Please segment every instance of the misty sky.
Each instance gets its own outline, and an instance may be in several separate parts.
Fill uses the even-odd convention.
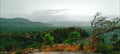
[[[111,16],[111,15],[115,16],[119,16],[120,12],[119,14],[120,10],[119,12],[120,7],[119,9],[120,4],[120,0],[0,0],[0,17],[24,17],[34,21],[41,21],[45,22],[58,21],[88,21],[92,18],[89,16],[93,16],[95,13],[96,12],[98,11],[103,13],[103,15],[107,15]]]

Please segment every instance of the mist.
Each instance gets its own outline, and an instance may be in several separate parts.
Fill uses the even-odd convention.
[[[102,15],[107,16],[111,18],[111,17],[115,18],[113,17],[119,17],[119,0],[97,0],[99,1],[93,0],[88,1],[90,0],[60,0],[62,1],[58,0],[0,0],[0,17],[8,18],[12,18],[19,17],[28,19],[32,21],[43,22],[59,22],[66,21],[75,22],[82,21],[87,22],[91,21],[91,20],[97,11],[98,12],[102,12]]]

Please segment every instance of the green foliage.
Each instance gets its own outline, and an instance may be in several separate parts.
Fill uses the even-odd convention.
[[[0,36],[0,44],[1,42],[0,46],[0,50],[4,50],[8,51],[12,49],[13,48],[19,48],[23,45],[19,45],[22,43],[20,42],[19,42],[15,39],[16,38],[12,36],[6,37],[8,36]]]
[[[48,33],[44,35],[43,38],[43,44],[46,45],[53,45],[54,43],[54,37],[50,35],[52,34]]]
[[[41,44],[38,42],[34,41],[33,43],[27,46],[27,48],[40,48]]]
[[[106,45],[103,43],[99,43],[96,45],[97,51],[95,52],[102,53],[111,53],[113,49],[113,46],[109,44],[110,45]]]
[[[69,28],[59,28],[54,30],[50,30],[42,32],[39,31],[35,32],[36,31],[32,32],[34,31],[24,32],[14,32],[10,31],[12,32],[9,32],[5,33],[7,32],[1,33],[0,34],[0,50],[3,51],[5,50],[8,51],[12,50],[13,48],[17,49],[32,48],[40,48],[42,44],[47,45],[54,45],[52,44],[56,43],[54,44],[61,43],[65,40],[68,39],[68,43],[70,38],[71,40],[72,37],[76,37],[78,38],[74,41],[73,40],[69,42],[74,42],[77,40],[81,40],[79,39],[88,37],[88,33],[84,30],[80,28],[77,28],[71,27]]]
[[[75,38],[76,40],[80,40],[81,37],[79,32],[76,31],[74,32],[69,33],[69,38],[72,38],[70,39]]]
[[[23,50],[21,49],[17,49],[16,52],[16,54],[22,54],[23,52]]]
[[[39,22],[32,22],[27,19],[21,18],[16,18],[10,19],[0,18],[0,32],[22,32],[35,31],[43,31],[55,28],[52,24],[50,24]]]
[[[114,44],[113,44],[115,52],[116,51],[120,51],[120,40],[118,41]]]
[[[111,36],[111,41],[115,42],[118,41],[118,35],[117,34],[113,34],[112,38]]]
[[[118,51],[120,51],[120,40],[118,38],[118,34],[113,34],[113,35],[110,39],[111,42],[114,47],[113,50]]]
[[[95,46],[97,50],[96,52],[101,53],[111,53],[113,50],[113,45],[111,44],[105,44],[104,42],[104,38],[100,36],[97,36],[95,40],[95,45],[97,46]]]
[[[83,39],[88,37],[89,35],[84,29],[80,28],[72,27],[68,27],[70,28],[58,28],[54,30],[49,30],[48,32],[52,35],[53,35],[55,39],[55,43],[62,43],[64,39],[65,40],[69,38],[69,33],[74,32],[75,31],[80,33],[80,35]]]
[[[67,39],[63,42],[71,44],[77,42],[79,42],[81,38],[80,33],[76,31],[74,32],[69,33],[69,35],[68,39]]]
[[[83,49],[84,46],[89,46],[90,48],[92,44],[90,43],[92,42],[86,41],[84,40],[88,37],[88,33],[84,30],[80,28],[77,28],[71,27],[69,28],[59,28],[54,30],[50,30],[42,32],[39,31],[35,32],[32,31],[28,32],[14,32],[4,33],[0,33],[0,51],[10,51],[14,48],[17,49],[33,48],[40,48],[42,44],[46,45],[50,45],[57,44],[65,42],[70,44],[77,43],[78,43],[79,40],[80,42],[80,46],[81,44],[80,48]],[[118,35],[114,35],[111,40],[111,41],[115,41],[115,43],[111,45],[114,45],[110,47],[107,46],[109,45],[105,45],[104,40],[102,36],[97,36],[97,38],[95,38],[95,40],[97,51],[95,52],[104,53],[108,53],[114,51],[119,51],[120,47],[120,40],[116,40],[119,38],[116,38],[120,35],[116,36]],[[22,53],[20,52],[21,50],[20,51],[18,50],[18,54]]]
[[[36,35],[41,33],[37,32],[34,32],[36,33],[30,32],[26,32],[24,33],[8,33],[0,34],[0,44],[1,42],[0,46],[0,50],[4,50],[9,51],[13,49],[11,48],[15,48],[19,49],[17,48],[23,49],[29,47],[37,48],[41,46],[40,42],[38,38],[39,38],[39,35]]]

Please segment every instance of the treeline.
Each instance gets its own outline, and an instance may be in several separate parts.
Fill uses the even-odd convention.
[[[44,37],[42,36],[46,36],[44,35],[50,33],[50,36],[51,34],[54,38],[54,42],[57,43],[61,43],[69,37],[69,33],[72,32],[76,31],[79,32],[82,38],[85,38],[89,36],[88,33],[84,30],[80,28],[74,28],[70,27],[72,28],[60,28],[46,31],[42,32],[17,32],[19,33],[14,32],[10,33],[11,32],[7,33],[1,33],[0,36],[0,44],[1,42],[0,46],[0,50],[7,50],[8,51],[14,48],[23,48],[21,49],[29,47],[28,48],[30,47],[35,48],[33,47],[37,48],[41,46],[42,44],[42,42],[44,42],[42,38]]]
[[[93,52],[106,53],[110,53],[114,51],[120,51],[119,48],[120,50],[120,40],[118,39],[118,35],[116,34],[114,34],[110,40],[111,42],[111,44],[105,44],[104,42],[104,38],[101,36],[96,36],[95,39],[95,49],[92,49],[92,43],[90,42],[91,41],[86,39],[90,36],[84,29],[78,28],[71,27],[67,28],[59,28],[51,30],[40,32],[23,32],[13,33],[15,32],[11,33],[1,33],[0,36],[0,51],[11,51],[17,49],[35,48],[39,48],[46,45],[52,45],[50,46],[57,44],[62,44],[66,43],[71,45],[72,44],[80,44],[80,49],[78,50],[86,50],[87,53],[89,49],[90,51],[91,49],[95,51]]]

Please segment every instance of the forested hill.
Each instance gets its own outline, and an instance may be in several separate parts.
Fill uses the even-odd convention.
[[[39,22],[33,22],[27,19],[21,18],[11,18],[13,19],[0,18],[0,31],[32,31],[41,30],[48,29],[55,26],[51,25],[53,24]]]
[[[12,19],[0,18],[1,22],[31,22],[27,19],[21,18],[12,18]]]

